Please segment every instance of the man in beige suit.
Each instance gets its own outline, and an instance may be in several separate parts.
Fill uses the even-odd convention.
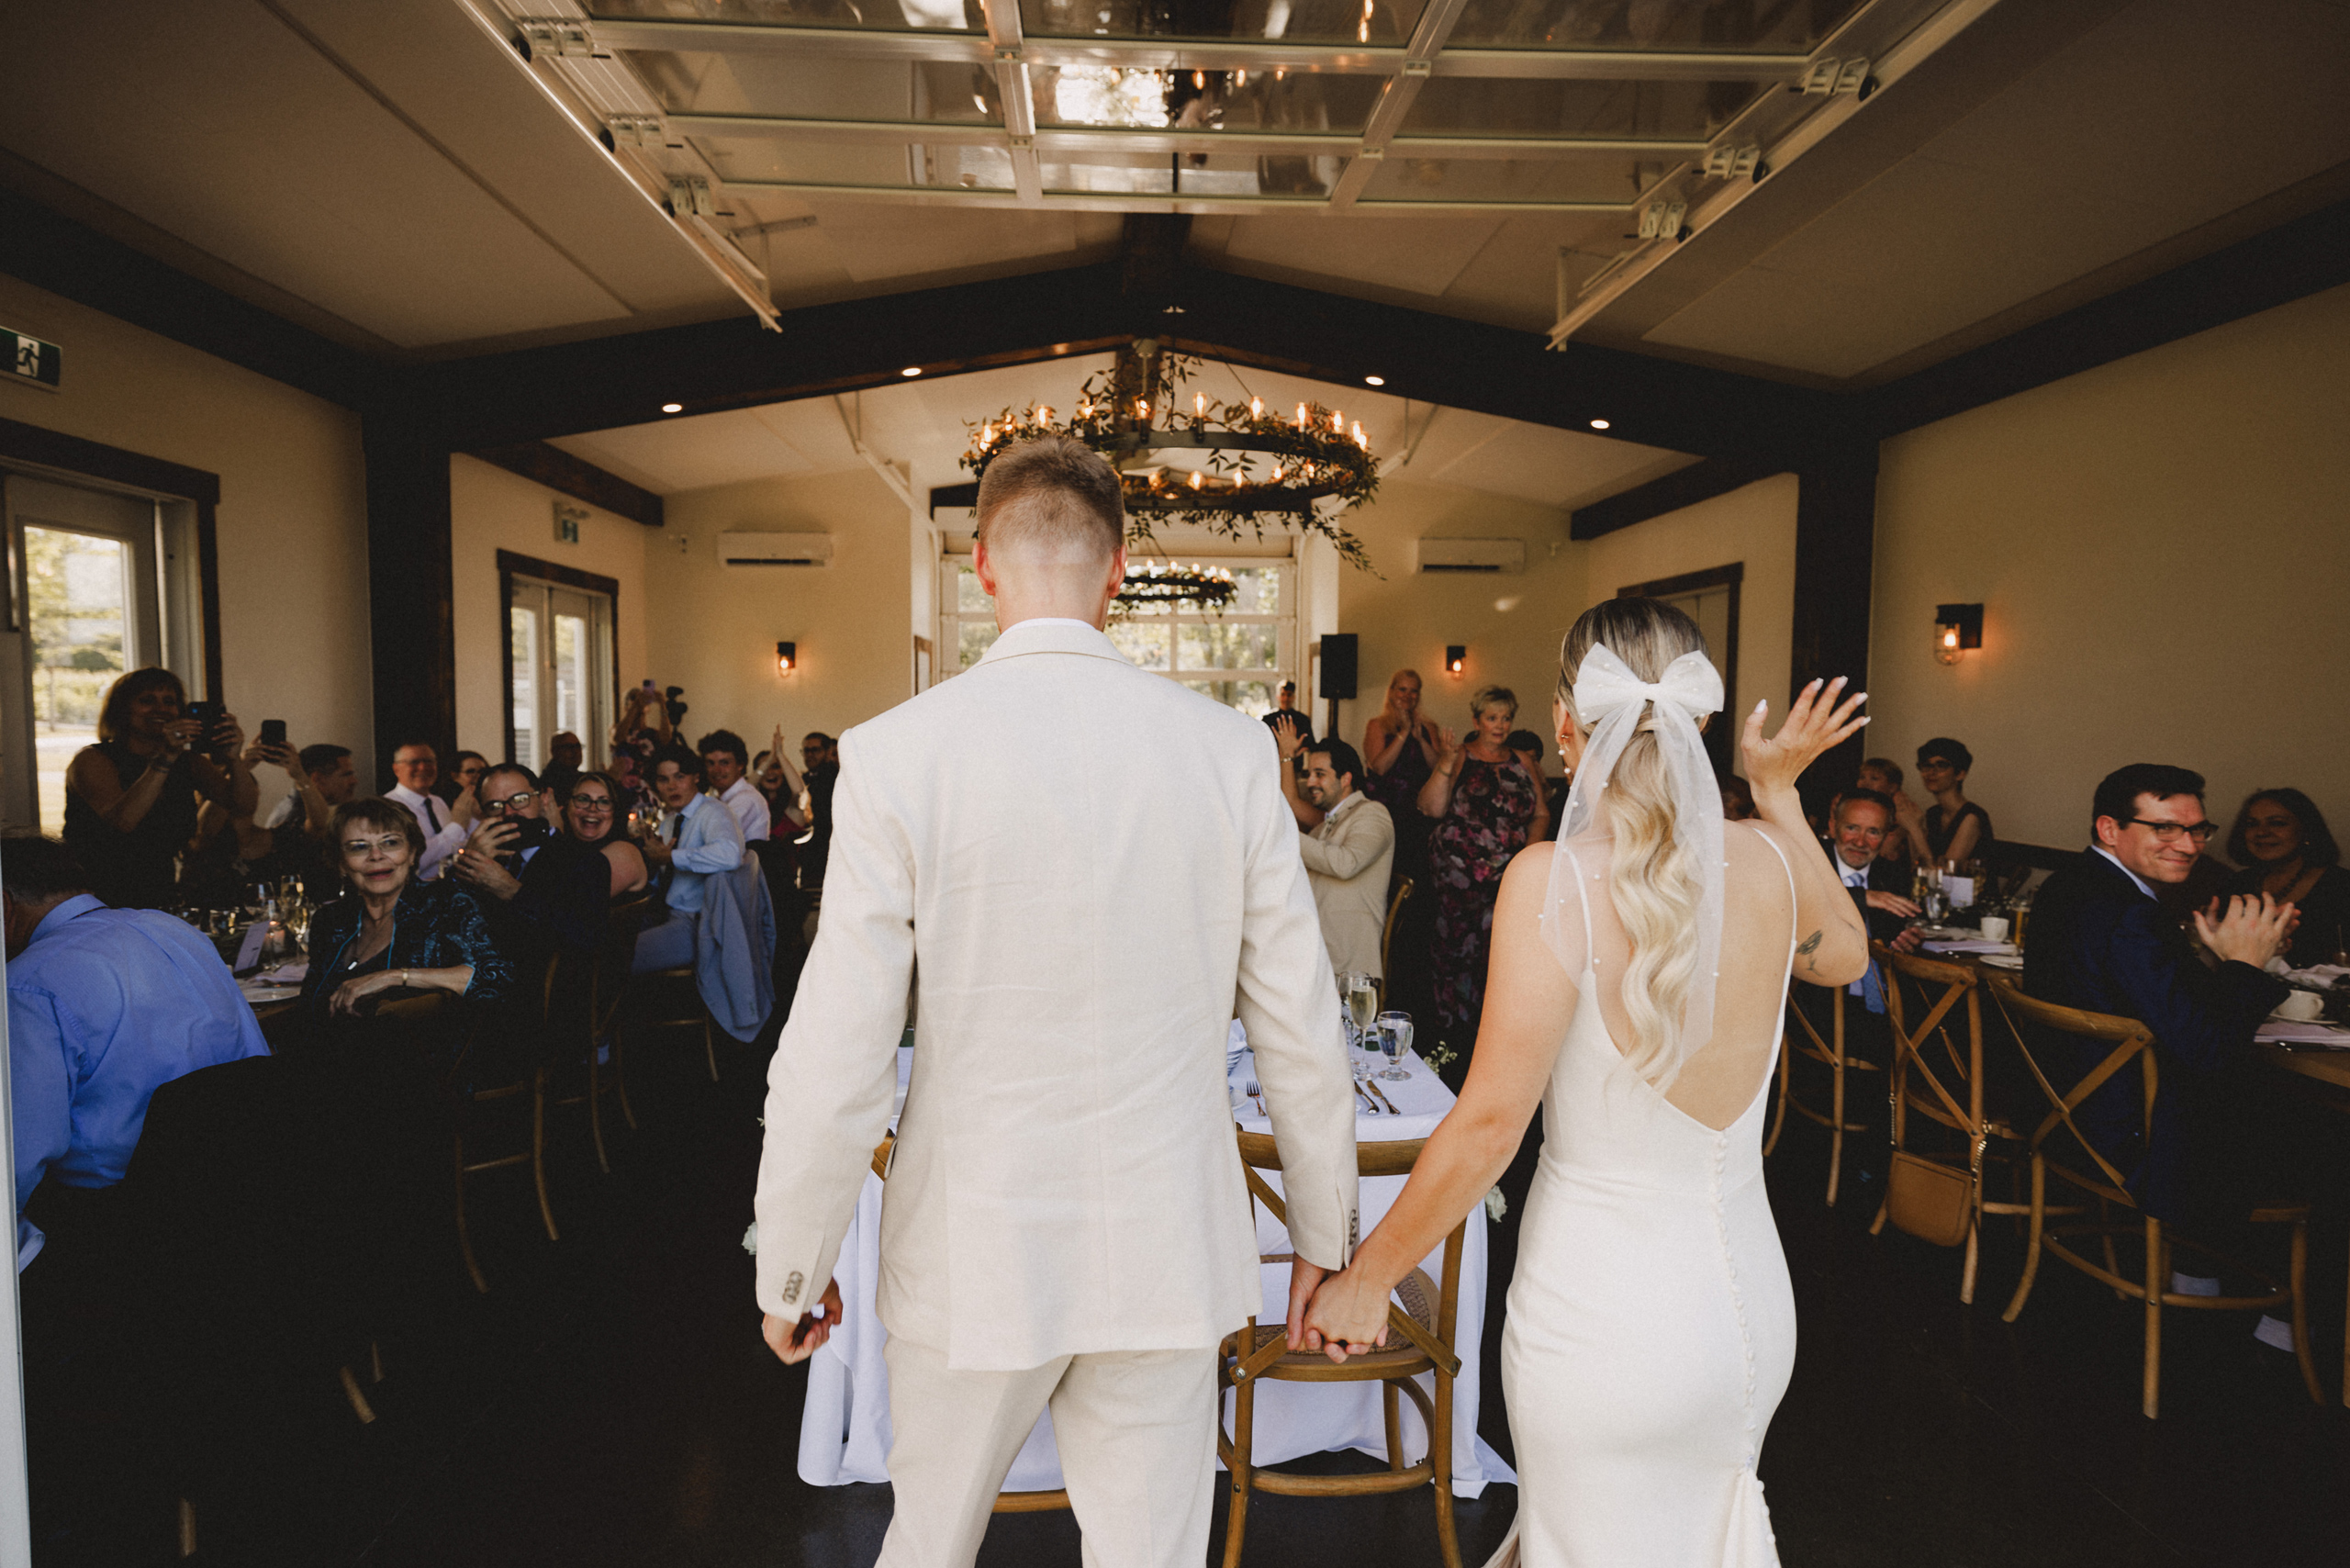
[[[1395,835],[1388,808],[1360,793],[1361,763],[1349,744],[1335,739],[1304,747],[1304,770],[1301,778],[1293,767],[1302,747],[1293,731],[1275,731],[1281,755],[1281,780],[1300,828],[1300,851],[1310,879],[1333,974],[1360,973],[1384,979],[1381,952]]]
[[[994,599],[1001,638],[973,669],[842,735],[823,920],[772,1063],[757,1200],[757,1297],[768,1343],[789,1362],[823,1342],[841,1308],[830,1277],[872,1153],[889,1120],[910,981],[917,991],[914,1066],[885,1186],[876,1310],[888,1331],[895,1515],[879,1560],[890,1568],[963,1568],[973,1561],[1004,1474],[1047,1403],[1089,1563],[1112,1568],[1196,1568],[1204,1560],[1214,1463],[1216,1344],[1259,1307],[1258,1245],[1232,1132],[1224,1063],[1228,1021],[1244,1021],[1282,1156],[1294,1252],[1290,1313],[1293,1343],[1313,1285],[1348,1259],[1357,1224],[1352,1093],[1311,894],[1262,724],[1127,662],[1100,629],[1125,574],[1120,480],[1081,443],[1043,437],[999,455],[980,484],[977,576]]]

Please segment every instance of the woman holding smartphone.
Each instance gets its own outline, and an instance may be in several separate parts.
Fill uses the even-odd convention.
[[[209,734],[204,734],[178,676],[162,667],[126,672],[110,686],[101,708],[97,742],[78,753],[67,768],[64,837],[89,876],[92,890],[113,907],[163,907],[174,899],[175,857],[197,833],[199,801],[215,803],[232,817],[252,815],[258,788],[245,755],[245,736],[233,715],[219,711]]]

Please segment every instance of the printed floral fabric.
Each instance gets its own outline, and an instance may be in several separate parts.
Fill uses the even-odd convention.
[[[1498,884],[1512,857],[1524,846],[1540,787],[1516,760],[1492,764],[1466,756],[1454,786],[1448,814],[1435,823],[1428,846],[1429,872],[1437,900],[1431,961],[1438,1030],[1453,1030],[1456,1049],[1464,1045],[1462,1031],[1472,1030],[1481,1014]]]

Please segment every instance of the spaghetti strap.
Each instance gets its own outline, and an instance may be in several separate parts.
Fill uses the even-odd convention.
[[[1798,900],[1790,863],[1785,851],[1769,834],[1757,829],[1755,833],[1772,850],[1780,860],[1787,881],[1791,900],[1788,971],[1791,978],[1793,958],[1796,939],[1796,928],[1799,924],[1799,915],[1795,906]]]

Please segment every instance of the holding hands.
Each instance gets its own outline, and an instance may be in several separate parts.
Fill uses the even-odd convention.
[[[827,1341],[833,1329],[840,1323],[845,1307],[835,1281],[829,1281],[815,1308],[792,1322],[771,1314],[763,1316],[763,1338],[779,1360],[789,1366],[806,1360]]]

